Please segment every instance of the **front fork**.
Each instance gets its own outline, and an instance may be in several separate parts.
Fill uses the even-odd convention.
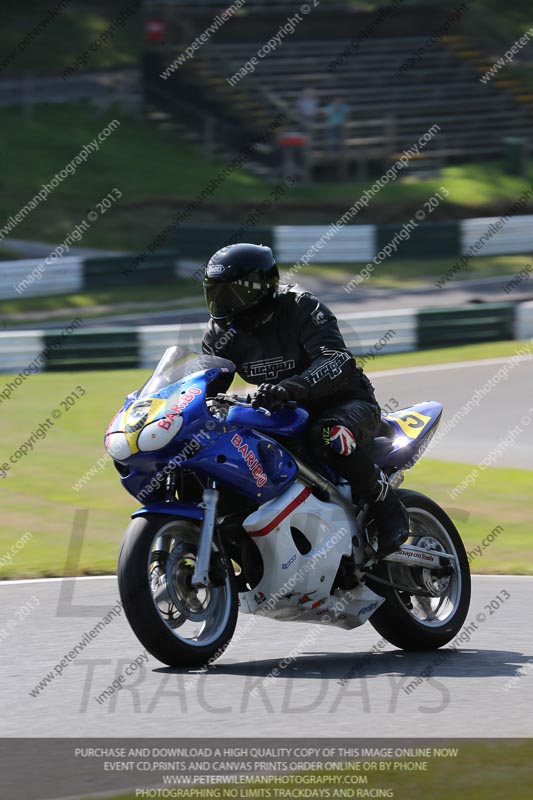
[[[210,585],[209,572],[212,546],[215,530],[219,494],[214,481],[210,481],[202,496],[202,506],[204,510],[203,520],[201,526],[195,570],[192,579],[193,586],[197,588],[202,587],[206,587]]]

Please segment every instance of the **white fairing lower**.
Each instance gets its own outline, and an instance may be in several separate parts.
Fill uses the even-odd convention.
[[[384,600],[364,585],[348,591],[338,590],[330,594],[342,557],[351,555],[352,538],[357,532],[355,521],[338,505],[321,501],[311,494],[305,499],[305,486],[296,481],[280,496],[266,503],[245,519],[243,527],[256,543],[263,557],[264,571],[262,579],[254,589],[239,594],[241,612],[260,615],[279,620],[310,622],[324,622],[349,630],[363,624]],[[300,530],[312,546],[305,555],[298,550],[291,533],[291,527]],[[269,532],[258,536],[292,504],[296,507]]]

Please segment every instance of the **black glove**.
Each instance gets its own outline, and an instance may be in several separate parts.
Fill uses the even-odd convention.
[[[264,408],[274,412],[278,411],[288,402],[292,400],[290,393],[285,387],[279,384],[275,385],[263,383],[254,395],[252,399],[252,409]]]

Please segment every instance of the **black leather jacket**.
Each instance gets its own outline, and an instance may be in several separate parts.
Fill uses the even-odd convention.
[[[337,403],[357,399],[376,403],[373,386],[346,346],[333,313],[313,295],[296,285],[281,286],[275,299],[245,327],[232,326],[226,330],[210,319],[203,337],[203,352],[229,359],[235,363],[238,374],[250,384],[283,383],[302,404],[314,415]]]

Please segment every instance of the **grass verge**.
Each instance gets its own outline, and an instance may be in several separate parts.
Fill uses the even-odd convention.
[[[174,132],[158,130],[113,108],[97,113],[88,103],[35,106],[29,118],[25,108],[9,108],[0,110],[0,151],[11,154],[2,166],[2,195],[0,199],[0,225],[28,203],[38,191],[115,117],[121,124],[77,172],[66,180],[10,233],[17,238],[46,241],[56,246],[114,187],[122,191],[122,198],[83,235],[82,246],[122,250],[142,251],[219,172],[225,164],[205,158],[200,148],[186,143]],[[500,215],[533,183],[533,164],[524,178],[506,174],[501,161],[487,163],[447,166],[439,178],[421,181],[397,181],[382,189],[355,219],[357,223],[405,222],[443,185],[450,193],[431,216],[443,220]],[[379,170],[365,182],[331,183],[295,187],[274,204],[269,199],[271,184],[242,168],[227,176],[208,202],[201,202],[189,223],[225,222],[239,229],[253,211],[260,224],[328,224],[343,215],[383,171]]]

